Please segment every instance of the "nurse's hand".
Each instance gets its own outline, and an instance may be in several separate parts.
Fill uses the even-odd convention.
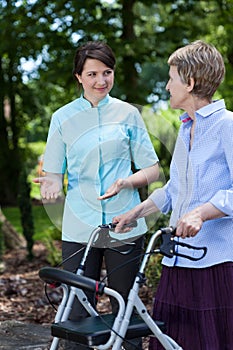
[[[118,179],[109,187],[105,193],[97,198],[99,200],[104,200],[112,197],[118,194],[122,189],[130,186],[127,181],[126,179]]]
[[[41,187],[40,188],[41,195],[43,199],[57,199],[62,190],[63,186],[63,180],[62,182],[63,176],[60,174],[53,174],[49,173],[42,177],[32,179],[34,183],[39,183]]]

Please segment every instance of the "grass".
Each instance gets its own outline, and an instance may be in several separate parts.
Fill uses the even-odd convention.
[[[57,264],[61,262],[62,258],[60,249],[59,249],[54,245],[54,241],[61,240],[61,211],[62,207],[60,203],[47,206],[39,205],[35,205],[32,207],[34,223],[34,233],[33,238],[34,242],[39,241],[44,243],[46,247],[48,252],[46,258],[48,262],[51,266],[57,266]],[[12,224],[19,234],[23,234],[22,229],[20,217],[20,212],[19,208],[15,207],[9,207],[1,209],[8,220]]]
[[[38,240],[41,241],[47,238],[57,239],[61,239],[61,229],[62,207],[61,202],[57,204],[49,205],[33,205],[32,208],[33,212],[34,230],[34,240]],[[45,142],[40,142],[32,142],[27,144],[28,152],[28,158],[27,163],[29,172],[28,177],[28,181],[31,187],[31,191],[30,196],[34,199],[40,200],[41,197],[40,192],[40,185],[33,183],[33,178],[40,176],[41,166],[40,160],[45,148]],[[23,233],[20,216],[20,211],[18,207],[4,207],[6,208],[1,208],[8,221],[13,225],[17,232],[21,234]]]
[[[56,225],[51,221],[47,212],[43,205],[37,205],[32,207],[33,212],[34,224],[35,233],[34,234],[34,240],[43,240],[43,238],[48,236],[56,229]],[[2,210],[7,219],[8,219],[17,231],[18,232],[22,234],[22,229],[20,217],[20,212],[19,208],[15,207],[5,207],[7,208],[2,208]]]

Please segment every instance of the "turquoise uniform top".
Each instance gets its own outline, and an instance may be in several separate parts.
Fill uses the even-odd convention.
[[[136,170],[151,166],[159,162],[141,116],[137,108],[127,103],[107,95],[104,99],[100,101],[97,107],[93,107],[83,96],[60,108],[52,116],[44,158],[43,168],[45,172],[63,174],[67,171],[68,185],[64,209],[62,228],[62,239],[68,241],[86,243],[93,229],[101,224],[110,223],[113,217],[129,210],[140,202],[139,194],[137,189],[125,189],[112,198],[100,201],[96,198],[103,193],[119,178],[126,178],[132,174],[131,166],[133,161]],[[117,235],[112,232],[112,236],[122,239],[138,236],[146,232],[147,228],[144,219],[139,219],[137,227],[128,233]]]

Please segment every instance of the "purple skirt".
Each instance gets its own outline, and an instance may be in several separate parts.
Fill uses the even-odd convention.
[[[233,350],[233,262],[229,262],[202,269],[195,269],[176,267],[169,267],[163,266],[161,279],[155,297],[153,312],[153,319],[164,321],[167,329],[166,333],[171,337],[185,350]],[[154,338],[150,338],[149,350],[160,350],[164,349],[159,342]]]

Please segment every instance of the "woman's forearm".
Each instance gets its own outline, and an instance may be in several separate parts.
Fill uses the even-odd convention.
[[[130,230],[131,229],[126,226],[129,224],[138,219],[159,211],[157,207],[151,199],[146,199],[146,200],[142,202],[135,207],[129,211],[123,214],[117,216],[113,218],[113,223],[116,224],[115,232],[126,232]]]
[[[132,189],[137,188],[139,188],[147,185],[157,180],[159,176],[159,167],[158,163],[157,163],[152,166],[147,168],[145,168],[140,170],[126,178],[121,178],[116,180],[107,190],[104,194],[98,197],[99,200],[104,200],[112,197],[116,195],[122,190],[128,188]]]
[[[123,180],[125,182],[124,186],[127,187],[139,188],[150,184],[156,181],[159,177],[159,167],[158,163],[157,163],[153,165],[153,166],[142,169],[131,175],[127,178]]]

